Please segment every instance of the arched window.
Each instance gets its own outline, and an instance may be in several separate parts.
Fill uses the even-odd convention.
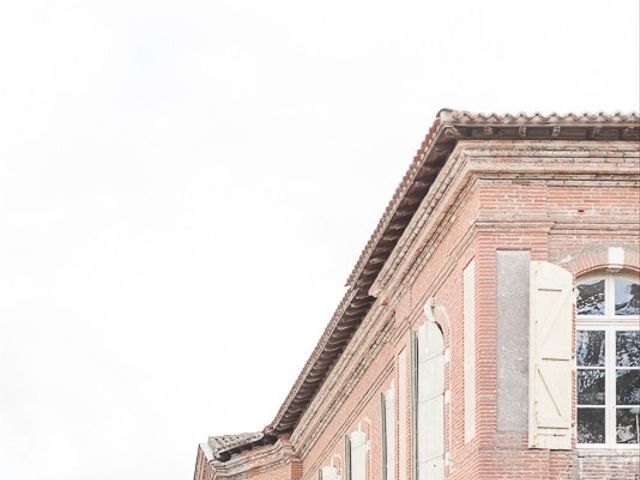
[[[436,480],[444,478],[444,397],[445,389],[444,366],[444,341],[442,332],[436,323],[428,321],[418,330],[414,343],[415,373],[414,380],[416,384],[415,394],[417,402],[415,421],[417,468],[417,480]]]
[[[619,447],[623,445],[633,445],[636,449],[640,438],[640,281],[637,275],[594,274],[579,279],[576,286],[576,310],[577,420],[577,443],[582,446],[601,446]]]

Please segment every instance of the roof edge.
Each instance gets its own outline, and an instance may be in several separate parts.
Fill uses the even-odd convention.
[[[494,113],[486,114],[444,108],[439,110],[433,123],[361,254],[347,281],[348,289],[274,419],[261,432],[224,437],[240,437],[233,446],[214,452],[221,462],[240,451],[275,442],[279,436],[293,430],[346,346],[375,301],[369,290],[398,241],[449,155],[459,140],[613,140],[640,141],[640,116],[637,112],[623,113],[544,114],[538,113],[498,114]]]

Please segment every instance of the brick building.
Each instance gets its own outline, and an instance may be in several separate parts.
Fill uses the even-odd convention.
[[[640,229],[640,125],[638,115],[485,115],[443,110],[437,117],[348,279],[348,291],[273,421],[257,433],[212,437],[198,448],[194,479],[324,480],[639,479],[640,349]]]

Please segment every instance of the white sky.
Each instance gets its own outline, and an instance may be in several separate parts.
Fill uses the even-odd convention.
[[[632,111],[639,104],[639,13],[637,0],[528,2],[282,1],[2,1],[0,7],[0,478],[4,480],[172,480],[192,478],[197,444],[209,435],[258,430],[271,421],[344,292],[343,283],[440,107],[487,111]]]

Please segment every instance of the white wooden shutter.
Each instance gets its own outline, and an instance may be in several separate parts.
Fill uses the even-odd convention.
[[[571,449],[571,391],[572,381],[571,374],[573,283],[573,274],[558,266],[544,261],[532,261],[531,265],[530,278],[529,401],[529,448]]]
[[[352,480],[366,480],[367,454],[367,442],[365,433],[360,431],[356,431],[351,434],[350,445],[351,443],[351,476]]]
[[[444,343],[442,333],[436,324],[428,321],[418,332],[418,412],[417,416],[418,440],[418,480],[438,480],[444,478],[444,391],[445,387],[444,374]]]
[[[410,362],[411,369],[410,373],[411,377],[410,406],[411,438],[411,466],[412,470],[411,475],[411,479],[418,479],[418,439],[417,416],[418,390],[418,345],[417,332],[411,330],[410,345]]]
[[[394,480],[395,474],[395,424],[394,419],[395,415],[394,402],[394,392],[392,387],[383,394],[385,412],[384,417],[385,427],[384,425],[385,437],[384,439],[385,443],[385,459],[384,457],[385,464],[384,468],[386,480]]]
[[[475,435],[475,419],[476,407],[475,398],[476,392],[475,379],[476,367],[475,344],[475,260],[472,260],[465,269],[463,275],[463,310],[464,374],[464,393],[465,443],[470,442]]]
[[[338,473],[336,468],[332,466],[325,466],[320,469],[320,480],[338,480]]]
[[[398,480],[407,480],[407,458],[408,434],[407,429],[409,413],[407,398],[407,379],[408,375],[407,368],[407,354],[406,349],[403,349],[398,356]]]
[[[388,475],[387,460],[388,456],[387,439],[388,434],[387,427],[387,411],[386,398],[385,393],[381,393],[380,397],[381,401],[381,445],[382,461],[381,465],[382,469],[382,480],[388,480]]]

